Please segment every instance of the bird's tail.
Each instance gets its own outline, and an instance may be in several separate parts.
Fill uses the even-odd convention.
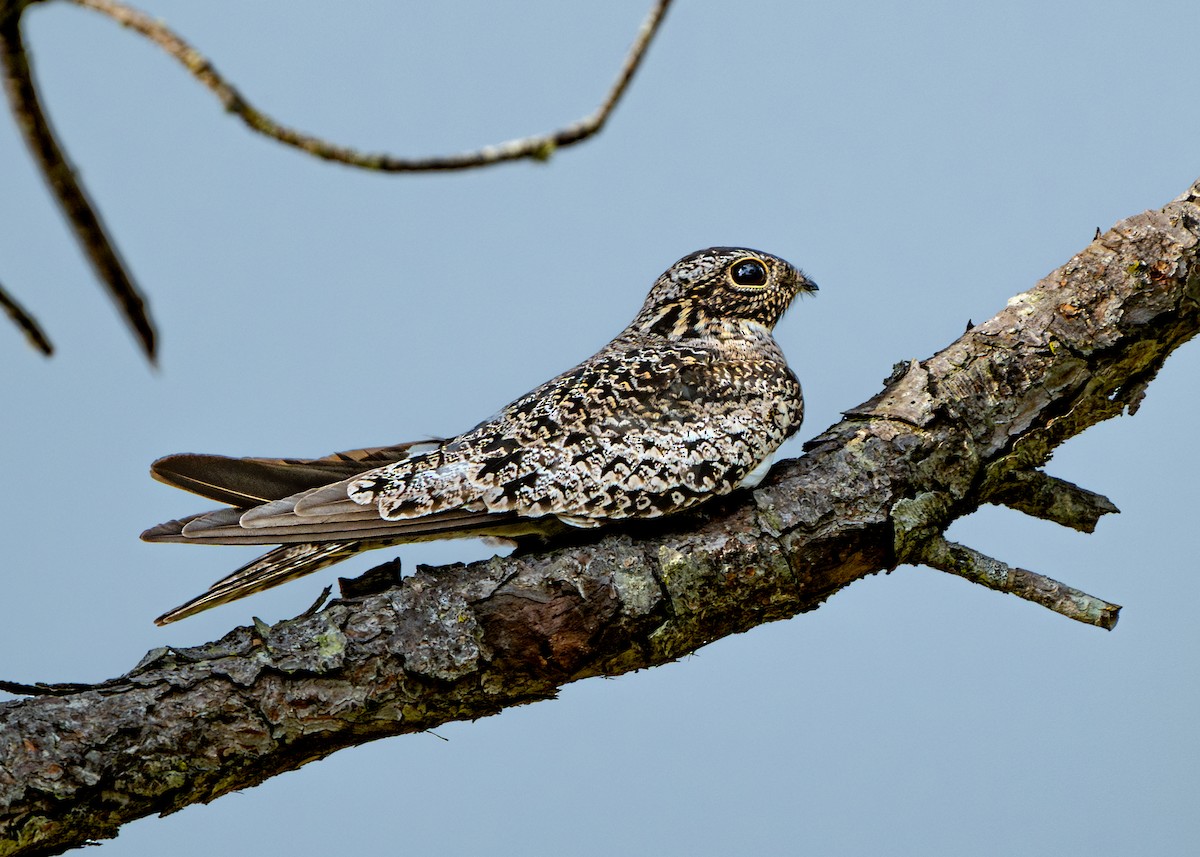
[[[382,543],[367,543],[358,540],[312,543],[297,543],[283,545],[247,564],[212,585],[207,592],[156,618],[155,623],[161,626],[187,617],[210,608],[253,594],[319,570],[344,559],[369,547],[383,547]]]

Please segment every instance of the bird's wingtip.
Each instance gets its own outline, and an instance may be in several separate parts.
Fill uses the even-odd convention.
[[[185,526],[200,515],[192,515],[184,518],[171,520],[161,523],[147,529],[140,534],[140,540],[148,542],[181,542],[186,540],[182,533]]]

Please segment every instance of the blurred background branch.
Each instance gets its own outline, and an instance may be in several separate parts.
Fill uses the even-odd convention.
[[[153,363],[156,356],[156,333],[143,296],[133,280],[110,238],[96,209],[90,201],[58,142],[42,107],[22,34],[21,11],[0,17],[0,58],[9,105],[27,145],[94,272],[108,291],[112,300],[130,328],[147,358]]]
[[[284,126],[249,103],[200,52],[164,24],[117,0],[70,0],[77,5],[95,10],[152,41],[181,63],[201,83],[217,95],[227,110],[240,118],[252,130],[317,157],[359,168],[383,172],[440,172],[477,168],[523,159],[546,161],[559,149],[581,142],[600,132],[634,76],[672,1],[657,0],[642,24],[612,86],[598,108],[588,116],[552,132],[525,137],[454,155],[410,158],[383,153],[366,153]],[[92,267],[151,363],[156,360],[157,336],[146,302],[60,145],[43,110],[22,33],[21,18],[25,10],[41,0],[0,0],[0,59],[10,108],[37,164]],[[22,312],[19,317],[31,323],[33,318]]]
[[[53,346],[36,320],[11,296],[0,285],[0,304],[9,318],[25,336],[30,345],[45,356],[50,356],[53,352]]]
[[[382,153],[365,153],[282,125],[250,104],[240,92],[221,75],[199,51],[162,23],[117,0],[69,0],[78,5],[93,9],[151,40],[177,60],[201,83],[216,95],[228,111],[239,117],[252,130],[318,157],[354,167],[384,172],[430,172],[472,169],[520,159],[547,160],[559,149],[588,139],[602,129],[636,72],[672,1],[658,0],[642,24],[615,81],[601,104],[592,114],[552,132],[524,137],[454,155],[411,158]]]

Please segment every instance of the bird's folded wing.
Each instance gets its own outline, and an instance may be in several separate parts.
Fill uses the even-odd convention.
[[[364,509],[362,518],[316,522],[297,516],[279,516],[272,526],[246,527],[239,522],[242,512],[237,509],[221,509],[157,525],[141,534],[144,541],[207,544],[278,544],[346,540],[394,540],[404,542],[459,535],[490,534],[503,535],[520,517],[511,513],[450,511],[407,520],[389,521],[381,519],[373,509]]]
[[[158,459],[151,466],[151,474],[157,480],[221,503],[243,508],[266,503],[346,479],[366,471],[402,460],[435,446],[439,441],[419,441],[390,446],[346,451],[315,459],[234,458],[217,455],[177,454]]]
[[[152,473],[162,481],[234,505],[157,525],[141,534],[145,541],[215,544],[297,544],[313,542],[381,540],[410,541],[475,534],[500,534],[512,526],[519,516],[502,509],[491,513],[475,504],[399,520],[383,520],[376,505],[360,505],[347,496],[347,485],[355,478],[383,466],[418,458],[431,444],[423,443],[354,451],[311,460],[289,459],[226,458],[219,456],[177,455],[155,462]],[[301,509],[302,500],[315,496],[321,499],[316,509]],[[530,528],[519,524],[518,531]]]

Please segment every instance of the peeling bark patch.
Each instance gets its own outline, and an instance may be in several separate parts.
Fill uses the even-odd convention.
[[[918,360],[912,360],[899,378],[891,382],[885,390],[862,405],[844,412],[848,416],[873,417],[898,420],[919,427],[926,426],[934,419],[933,408],[934,400],[929,391],[929,374]]]
[[[594,654],[595,642],[607,624],[617,616],[621,604],[615,591],[608,587],[594,587],[585,591],[567,580],[557,580],[535,589],[508,584],[476,608],[484,632],[484,641],[492,651],[496,665],[560,681],[580,671]]]

